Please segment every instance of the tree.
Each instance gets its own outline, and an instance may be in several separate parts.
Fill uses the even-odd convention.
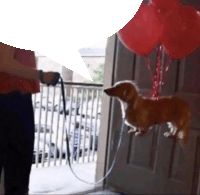
[[[103,63],[99,64],[99,65],[97,69],[93,71],[95,75],[93,78],[93,82],[96,83],[98,83],[103,84],[104,78],[104,63]]]
[[[99,84],[103,84],[104,78],[104,63],[100,63],[96,70],[95,70],[92,72],[96,75],[91,79],[93,79],[93,83]],[[92,97],[92,92],[89,92],[89,101]],[[91,81],[87,80],[85,80],[84,83],[91,83]],[[96,98],[96,93],[94,93],[94,98]],[[85,98],[85,95],[84,96]]]

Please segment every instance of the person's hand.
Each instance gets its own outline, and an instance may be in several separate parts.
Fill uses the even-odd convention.
[[[49,85],[52,84],[53,80],[54,80],[55,72],[44,72],[44,77],[43,77],[45,84]]]

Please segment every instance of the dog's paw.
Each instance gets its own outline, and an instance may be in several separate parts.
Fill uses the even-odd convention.
[[[173,130],[174,129],[174,125],[170,122],[168,122],[167,125],[170,130]]]
[[[129,135],[131,133],[135,133],[135,131],[131,129],[131,130],[128,131]]]
[[[140,132],[136,132],[135,135],[136,136],[141,136],[145,134],[145,131],[138,131]]]
[[[136,133],[137,131],[137,129],[131,129],[127,132],[130,134],[131,133]]]
[[[165,132],[164,135],[165,137],[170,138],[174,137],[172,133],[168,132]]]
[[[179,139],[181,139],[181,141],[184,137],[184,131],[180,131],[178,134]]]
[[[143,134],[141,132],[137,132],[136,131],[135,136],[139,136]]]

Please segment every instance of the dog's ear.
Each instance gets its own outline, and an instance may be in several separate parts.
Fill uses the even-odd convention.
[[[127,97],[129,93],[129,90],[127,89],[125,89],[123,93],[123,97]]]
[[[130,89],[125,89],[123,93],[123,99],[125,100],[129,100],[130,98],[130,93],[131,95],[130,91],[131,93]]]
[[[126,88],[125,88],[123,92],[123,100],[128,101],[132,99],[137,95],[137,90],[136,92],[135,88],[131,87],[133,86],[130,87],[130,86]]]

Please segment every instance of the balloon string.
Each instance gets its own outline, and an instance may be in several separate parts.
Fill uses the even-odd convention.
[[[168,74],[169,66],[171,65],[174,60],[171,58],[169,58],[166,64],[165,64],[162,78],[162,85],[164,85],[164,83],[166,80]]]
[[[153,92],[151,98],[155,100],[158,100],[159,99],[161,84],[162,86],[162,69],[161,64],[162,66],[162,49],[163,49],[162,45],[159,45],[157,52],[157,57],[156,61],[157,59],[156,66],[156,71],[153,82]]]
[[[146,61],[145,65],[146,65],[148,70],[149,70],[150,79],[153,85],[153,79],[154,81],[153,77],[153,74],[151,72],[151,65],[150,58],[149,60],[147,56],[145,56],[145,61]]]
[[[160,45],[157,50],[156,66],[156,70],[155,73],[152,73],[151,70],[151,62],[150,60],[146,55],[145,58],[147,68],[149,71],[150,79],[152,83],[153,87],[152,92],[149,93],[151,94],[146,95],[148,96],[146,97],[154,100],[158,100],[160,95],[161,86],[163,86],[165,81],[166,81],[167,74],[170,66],[174,60],[171,58],[169,58],[166,64],[162,67],[162,56],[163,46]]]

